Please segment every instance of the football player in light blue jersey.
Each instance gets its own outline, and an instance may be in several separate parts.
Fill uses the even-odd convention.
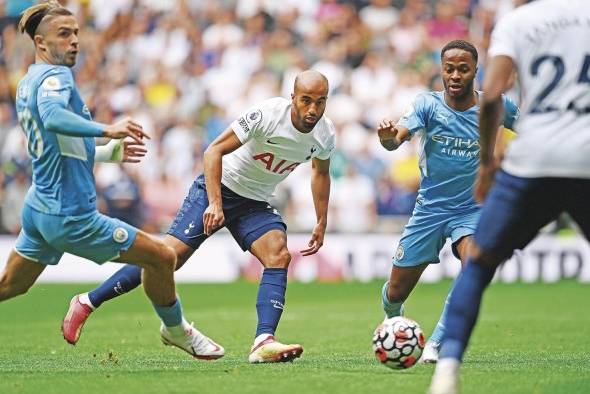
[[[473,45],[459,39],[447,44],[441,51],[443,91],[424,93],[417,96],[410,108],[396,124],[390,121],[384,121],[379,125],[378,134],[381,143],[387,150],[394,150],[415,135],[420,137],[420,161],[421,182],[415,208],[402,236],[395,254],[389,281],[382,288],[382,304],[387,317],[403,315],[403,304],[415,286],[424,270],[430,264],[439,263],[439,253],[447,238],[451,238],[453,254],[464,264],[467,258],[467,250],[471,242],[480,214],[480,207],[473,198],[473,188],[477,172],[480,147],[479,141],[478,115],[480,98],[484,93],[474,90],[474,80],[477,70],[478,53]],[[441,317],[424,350],[422,362],[437,362],[438,350],[445,326],[447,298]],[[518,115],[518,107],[506,97],[502,97],[505,110],[504,127],[511,128]]]
[[[79,49],[78,38],[78,25],[72,13],[54,0],[28,8],[19,22],[19,29],[30,36],[35,46],[36,61],[18,84],[16,103],[19,121],[28,139],[28,147],[33,167],[33,183],[26,198],[22,214],[22,229],[0,279],[0,301],[25,293],[48,265],[56,265],[65,252],[81,256],[100,264],[109,261],[136,264],[142,268],[144,288],[163,324],[161,330],[163,340],[186,351],[195,357],[216,358],[223,356],[223,349],[189,325],[183,317],[180,301],[176,295],[173,275],[176,259],[174,251],[159,240],[150,236],[119,220],[102,215],[97,211],[93,167],[95,161],[118,161],[137,162],[144,154],[142,138],[147,137],[138,123],[129,118],[111,125],[104,125],[93,121],[75,85],[70,68],[75,64]],[[106,146],[95,147],[94,137],[106,137],[114,139]],[[132,142],[122,143],[124,137],[129,137]]]

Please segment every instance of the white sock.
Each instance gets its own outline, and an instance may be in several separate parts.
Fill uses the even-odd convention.
[[[254,347],[258,346],[259,344],[270,337],[274,336],[271,334],[264,333],[257,336],[254,341]]]
[[[79,295],[79,299],[80,303],[81,303],[88,306],[94,311],[96,308],[91,302],[88,296],[88,293],[84,293]]]
[[[457,374],[460,366],[460,361],[454,358],[447,357],[447,358],[440,359],[437,363],[435,371],[435,375],[441,374],[446,375],[453,375]]]
[[[183,316],[181,324],[171,327],[166,326],[167,331],[173,336],[176,337],[186,336],[186,330],[190,328],[191,326],[186,320]]]

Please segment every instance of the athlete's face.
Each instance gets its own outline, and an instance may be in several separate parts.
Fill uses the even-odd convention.
[[[473,56],[470,52],[460,49],[455,48],[446,51],[442,58],[442,78],[444,87],[447,94],[452,98],[459,99],[470,95],[473,91],[474,80],[477,70],[477,65]]]
[[[35,38],[38,50],[42,52],[42,58],[51,64],[62,65],[70,67],[75,65],[77,56],[79,51],[79,43],[78,36],[79,28],[74,16],[68,15],[59,15],[51,18],[47,21],[43,21]]]
[[[292,96],[292,101],[296,116],[296,126],[298,126],[305,131],[311,131],[323,115],[326,106],[327,96],[327,88],[324,84],[317,83],[309,86],[301,86],[295,88],[295,92]]]

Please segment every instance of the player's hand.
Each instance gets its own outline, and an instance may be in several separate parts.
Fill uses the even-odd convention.
[[[122,162],[127,163],[139,163],[148,151],[135,141],[133,140],[123,140],[123,153]]]
[[[493,184],[494,180],[494,175],[499,165],[495,161],[489,164],[480,164],[475,184],[474,190],[474,194],[475,200],[479,203],[483,203],[487,195]]]
[[[207,236],[211,235],[214,231],[222,225],[224,221],[224,215],[222,207],[220,204],[210,204],[206,209],[203,215],[204,232]]]
[[[136,121],[129,117],[127,117],[111,125],[106,126],[103,132],[103,136],[109,138],[117,139],[121,139],[127,137],[131,138],[139,145],[144,145],[142,140],[144,137],[150,139],[149,135],[144,132],[142,126]]]
[[[308,248],[300,251],[303,256],[307,256],[315,254],[322,247],[324,239],[326,227],[325,225],[318,223],[314,227],[311,238],[308,244]]]
[[[393,121],[384,119],[379,123],[377,131],[380,140],[394,140],[396,137],[398,132]]]

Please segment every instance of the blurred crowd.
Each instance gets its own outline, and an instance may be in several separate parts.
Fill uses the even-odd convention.
[[[416,140],[393,153],[380,148],[375,129],[382,118],[398,119],[415,95],[423,91],[443,89],[439,78],[440,49],[451,39],[466,39],[476,45],[480,54],[479,81],[483,73],[490,33],[497,18],[524,1],[514,0],[157,0],[64,0],[60,1],[78,15],[81,51],[74,73],[79,88],[96,121],[109,123],[126,114],[138,119],[152,138],[148,144],[149,154],[141,164],[117,165],[100,163],[95,170],[101,211],[152,232],[166,231],[194,178],[202,171],[203,150],[243,111],[266,98],[291,95],[295,74],[310,67],[325,73],[331,86],[326,113],[337,127],[337,149],[331,161],[333,179],[329,230],[349,232],[388,231],[403,225],[414,205],[419,179]],[[0,232],[16,233],[19,229],[20,212],[30,181],[30,165],[23,133],[17,124],[14,106],[15,85],[34,61],[33,47],[29,37],[16,32],[15,25],[22,10],[36,2],[32,0],[0,0],[0,167]],[[315,222],[309,177],[309,166],[300,166],[277,190],[273,203],[282,213],[291,230],[307,231]]]

